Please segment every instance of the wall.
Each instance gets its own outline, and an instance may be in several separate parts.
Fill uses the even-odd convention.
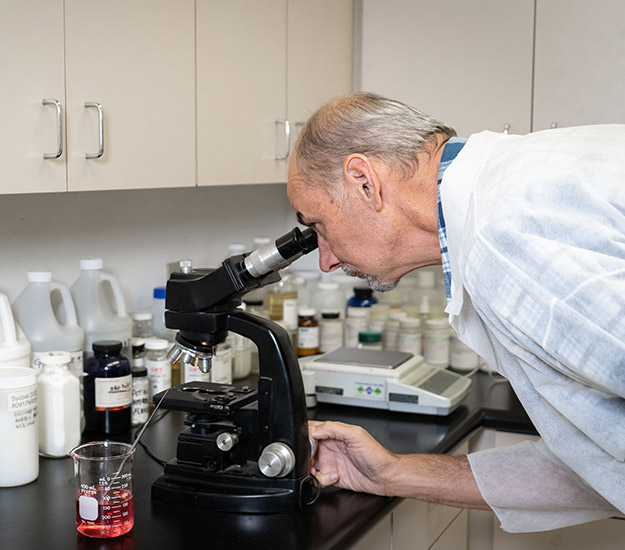
[[[11,303],[26,285],[26,272],[30,270],[52,270],[54,280],[71,285],[79,275],[79,258],[99,256],[104,259],[105,270],[116,275],[120,281],[129,311],[149,308],[152,288],[164,284],[167,277],[167,263],[189,258],[199,267],[214,266],[225,257],[229,242],[244,242],[250,249],[255,236],[278,237],[298,224],[287,200],[285,184],[223,187],[22,195],[3,195],[0,202],[0,292],[7,293]],[[315,253],[298,261],[296,267],[304,269],[316,269]]]

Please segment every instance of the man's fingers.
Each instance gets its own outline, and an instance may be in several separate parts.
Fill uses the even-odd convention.
[[[338,422],[327,422],[309,421],[309,432],[316,440],[333,439],[343,441],[349,438],[350,433],[354,427]]]
[[[314,468],[312,472],[322,488],[330,486],[334,484],[338,481],[338,476],[335,472],[325,473],[320,472]]]

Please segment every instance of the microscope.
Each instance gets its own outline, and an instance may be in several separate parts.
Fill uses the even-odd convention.
[[[172,274],[167,284],[165,322],[167,327],[178,330],[175,344],[169,353],[170,362],[189,363],[208,373],[216,347],[231,331],[251,339],[259,348],[259,373],[257,386],[189,382],[157,394],[153,399],[161,408],[184,411],[186,429],[178,435],[176,458],[165,465],[163,474],[152,485],[152,499],[157,502],[191,505],[217,511],[252,513],[283,513],[295,510],[311,501],[318,486],[308,471],[313,441],[309,440],[304,388],[297,356],[287,332],[276,323],[245,312],[238,308],[244,294],[280,280],[278,271],[317,247],[317,236],[311,229],[296,229],[251,253],[229,257],[216,269],[193,269],[189,262],[181,262],[181,270]]]

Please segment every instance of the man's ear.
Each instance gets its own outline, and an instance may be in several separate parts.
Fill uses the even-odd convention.
[[[357,154],[352,154],[347,156],[344,162],[343,167],[344,176],[347,188],[377,211],[381,210],[383,203],[381,185],[376,171],[370,161],[365,155]]]

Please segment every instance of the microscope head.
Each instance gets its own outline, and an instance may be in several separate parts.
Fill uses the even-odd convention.
[[[226,259],[218,269],[194,269],[189,261],[181,262],[181,269],[171,275],[167,285],[165,323],[167,327],[178,330],[175,344],[168,356],[171,363],[179,361],[196,366],[203,372],[209,372],[216,346],[226,338],[228,333],[228,315],[240,305],[242,297],[249,292],[280,280],[279,270],[284,268],[303,255],[317,248],[317,236],[311,229],[295,229],[249,254],[236,255]]]

